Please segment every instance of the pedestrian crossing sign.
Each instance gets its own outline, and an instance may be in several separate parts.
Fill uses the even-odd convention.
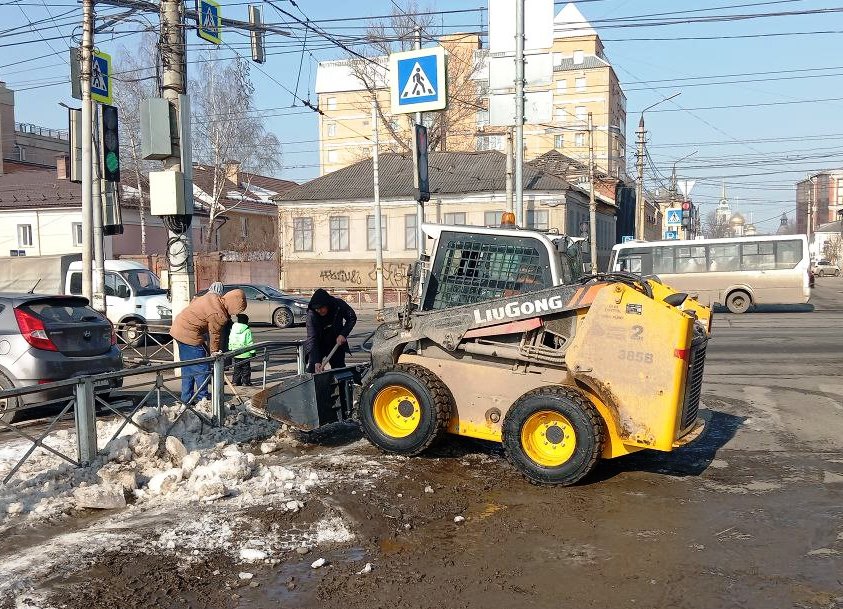
[[[222,44],[221,33],[222,22],[220,4],[211,0],[197,0],[198,27],[197,31],[199,36],[204,39],[215,44]]]
[[[91,76],[90,87],[91,99],[97,102],[108,105],[112,104],[111,69],[111,55],[94,50],[91,63]]]
[[[429,48],[391,54],[389,59],[391,102],[393,114],[444,110],[447,106],[447,85],[445,51],[443,47],[438,46]]]
[[[682,221],[682,210],[678,208],[670,208],[666,210],[666,217],[667,219],[666,224],[669,226],[677,226],[681,225]]]

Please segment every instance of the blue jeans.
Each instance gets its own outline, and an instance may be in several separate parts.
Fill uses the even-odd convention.
[[[183,403],[188,404],[194,396],[194,392],[198,391],[195,397],[196,401],[210,397],[209,389],[210,377],[210,363],[204,363],[185,366],[181,367],[182,382],[181,387],[181,398]],[[207,357],[208,354],[204,346],[192,346],[177,341],[179,357],[182,361]]]

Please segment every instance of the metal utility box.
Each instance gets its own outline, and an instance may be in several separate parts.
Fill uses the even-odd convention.
[[[188,209],[185,198],[184,177],[182,172],[174,171],[155,171],[149,173],[150,193],[150,214],[157,216],[187,215],[192,213],[192,206]]]
[[[147,160],[161,160],[172,156],[172,133],[170,115],[170,106],[167,100],[161,98],[143,99],[140,106],[141,116],[141,149],[142,157]]]

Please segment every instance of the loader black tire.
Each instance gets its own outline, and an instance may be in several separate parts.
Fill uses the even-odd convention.
[[[506,413],[503,426],[503,445],[508,459],[526,477],[533,483],[549,485],[572,485],[579,481],[591,471],[601,455],[604,441],[604,430],[603,421],[592,403],[574,389],[560,386],[549,386],[535,389],[521,396]],[[545,462],[541,463],[541,457],[546,457]],[[573,447],[565,443],[573,441]]]
[[[370,442],[384,452],[410,456],[419,454],[432,445],[445,431],[453,410],[454,399],[450,391],[441,379],[428,369],[417,365],[399,364],[394,367],[379,373],[362,391],[358,406],[358,416],[363,433]],[[401,406],[414,411],[403,421],[407,423],[407,428],[390,427],[390,420],[384,420],[385,401],[389,402],[387,392],[397,393],[401,390],[407,391],[411,399],[397,400]],[[418,421],[412,429],[412,421],[416,416]],[[397,423],[402,424],[400,418]]]

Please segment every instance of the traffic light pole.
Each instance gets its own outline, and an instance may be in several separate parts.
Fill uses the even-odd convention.
[[[183,142],[182,138],[189,137],[189,126],[183,124],[184,114],[181,110],[181,95],[186,94],[185,28],[181,17],[184,13],[183,0],[160,0],[161,35],[159,49],[162,60],[162,97],[168,101],[171,109],[171,120],[180,126],[174,139],[171,156],[162,160],[164,170],[184,172],[186,181],[192,172],[190,154],[183,154],[183,147],[189,148],[189,142]],[[191,226],[184,222],[168,222],[168,237],[167,250],[169,265],[169,280],[173,318],[189,304],[195,291]],[[185,183],[185,197],[192,197],[192,187]]]
[[[92,304],[93,300],[93,251],[93,159],[92,155],[93,137],[93,102],[90,91],[94,25],[93,0],[83,0],[83,33],[81,49],[81,78],[82,114],[81,137],[82,155],[81,164],[82,196],[82,293]]]
[[[105,292],[104,247],[103,226],[103,199],[106,189],[101,177],[99,124],[97,113],[98,106],[94,103],[93,145],[92,196],[93,232],[93,244],[95,273],[93,278],[94,282],[92,307],[99,311],[105,313],[106,309]]]

